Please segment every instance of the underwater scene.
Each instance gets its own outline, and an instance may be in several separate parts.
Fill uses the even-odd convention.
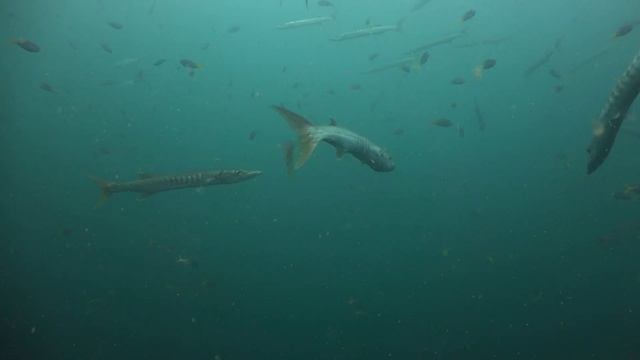
[[[0,2],[0,93],[0,360],[198,359],[211,360],[276,359],[416,359],[640,359],[640,99],[640,4],[639,0],[588,1],[456,0],[8,0]]]

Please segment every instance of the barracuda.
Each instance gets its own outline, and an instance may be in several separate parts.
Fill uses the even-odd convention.
[[[140,174],[138,180],[120,182],[116,181],[108,181],[94,177],[89,177],[101,188],[102,194],[99,203],[105,201],[111,194],[123,192],[133,192],[140,193],[140,198],[145,198],[157,193],[167,191],[188,188],[198,188],[206,186],[230,184],[246,181],[261,175],[261,171],[235,170],[221,170],[219,171],[209,171],[189,173],[188,174],[159,176],[146,174]]]

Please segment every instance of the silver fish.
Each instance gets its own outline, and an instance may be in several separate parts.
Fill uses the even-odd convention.
[[[332,41],[341,41],[382,34],[393,31],[400,31],[402,30],[405,19],[401,19],[396,25],[380,25],[368,26],[364,28],[348,32],[343,33],[335,37],[331,38]]]
[[[334,17],[324,16],[322,17],[317,17],[297,20],[289,21],[284,23],[277,26],[277,29],[281,29],[281,30],[297,28],[314,25],[320,25],[330,21],[334,21]]]
[[[287,165],[290,171],[301,168],[311,155],[319,142],[323,141],[328,143],[335,147],[337,157],[340,158],[347,152],[377,172],[389,172],[395,169],[395,165],[390,155],[383,149],[366,138],[353,132],[338,126],[332,120],[332,125],[326,126],[322,126],[314,125],[309,121],[303,117],[281,106],[274,106],[275,110],[287,121],[289,125],[298,135],[298,143],[300,147],[297,158],[290,156],[287,157]]]
[[[610,94],[607,102],[599,117],[594,129],[591,142],[587,150],[588,156],[587,173],[591,174],[603,163],[609,154],[614,144],[618,132],[628,112],[629,108],[632,104],[640,91],[640,51],[634,58]]]

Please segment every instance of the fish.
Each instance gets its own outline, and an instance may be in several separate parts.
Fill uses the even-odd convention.
[[[20,47],[26,51],[34,53],[40,52],[40,47],[32,41],[24,39],[14,39],[10,41],[10,42]]]
[[[438,119],[431,121],[431,124],[438,127],[448,128],[453,126],[453,122],[451,120],[443,118],[439,119]]]
[[[114,64],[115,67],[124,67],[132,64],[137,63],[141,60],[137,58],[126,58],[119,61]]]
[[[548,72],[549,75],[557,79],[561,79],[563,77],[559,72],[554,69],[549,69]]]
[[[544,55],[529,66],[524,72],[524,76],[529,76],[533,74],[536,70],[547,63],[555,53],[556,51],[555,49],[551,49],[546,51]]]
[[[412,71],[419,71],[422,67],[429,59],[429,53],[425,52],[422,54],[415,54],[411,56],[403,58],[391,63],[375,67],[369,69],[364,72],[366,74],[370,74],[377,73],[388,70],[393,69],[399,69],[409,73]]]
[[[342,41],[365,37],[382,34],[393,31],[397,32],[402,30],[403,24],[406,19],[403,18],[394,25],[375,25],[343,33],[332,38],[329,40],[336,41]]]
[[[227,33],[232,34],[236,33],[240,31],[240,26],[235,25],[233,26],[232,26],[227,29]]]
[[[249,134],[248,138],[251,142],[252,141],[256,138],[258,132],[256,130],[252,130]]]
[[[167,60],[163,58],[161,59],[156,60],[153,64],[155,66],[159,66],[165,63],[166,61]]]
[[[350,154],[376,172],[390,172],[395,169],[395,165],[391,157],[385,150],[368,139],[351,131],[336,125],[320,126],[313,124],[302,116],[291,111],[282,106],[272,106],[287,122],[290,127],[295,131],[298,136],[298,143],[299,147],[297,157],[293,157],[292,150],[289,150],[289,156],[287,159],[287,166],[291,171],[299,169],[303,166],[313,153],[319,142],[326,142],[333,146],[336,150],[336,154],[338,158],[342,158],[346,154]]]
[[[114,21],[109,21],[107,24],[112,28],[118,30],[119,30],[123,28],[123,25],[121,23]]]
[[[418,11],[428,4],[431,0],[418,0],[418,2],[412,7],[411,12],[415,12]]]
[[[317,3],[318,6],[323,7],[333,7],[334,5],[333,3],[327,0],[319,0]]]
[[[630,107],[640,91],[640,52],[638,52],[633,59],[611,92],[605,105],[594,127],[591,141],[587,149],[588,156],[587,169],[587,174],[591,174],[597,170],[605,161],[614,145],[617,134],[627,114]]]
[[[624,36],[628,34],[633,30],[634,26],[633,24],[626,24],[617,29],[613,36],[614,38],[618,38]]]
[[[349,88],[354,91],[358,91],[362,89],[362,86],[360,84],[356,83],[352,84],[351,84]]]
[[[316,17],[297,20],[290,21],[280,24],[275,28],[282,30],[298,28],[307,26],[316,25],[320,25],[325,23],[329,21],[333,21],[335,18],[328,16],[324,16],[320,17]]]
[[[473,9],[471,9],[466,12],[465,12],[461,18],[462,23],[463,22],[467,21],[471,19],[476,16],[476,11]]]
[[[43,81],[40,85],[39,87],[43,90],[52,93],[57,93],[53,87],[49,84],[48,83]]]
[[[180,63],[183,67],[187,68],[190,76],[193,76],[194,72],[194,70],[202,68],[202,65],[199,64],[194,62],[194,61],[187,59],[182,59],[181,58]]]
[[[379,53],[374,53],[370,55],[369,54],[368,60],[371,61],[372,61],[378,58],[379,57]]]
[[[464,78],[460,77],[457,77],[451,80],[451,84],[457,85],[461,85],[466,83],[466,80]]]
[[[640,184],[625,184],[622,191],[615,192],[613,195],[614,198],[618,200],[631,200],[639,196],[640,196]]]
[[[407,53],[421,53],[427,50],[440,45],[448,44],[461,37],[466,34],[463,32],[452,34],[443,37],[439,39],[420,46],[412,49]]]
[[[484,72],[484,70],[487,70],[492,68],[496,66],[497,61],[495,59],[489,58],[491,59],[486,59],[483,63],[477,66],[474,70],[474,74],[477,78],[481,78]]]
[[[461,138],[464,138],[465,134],[463,126],[459,125],[457,127],[458,136]]]
[[[252,170],[220,170],[216,171],[211,171],[197,172],[178,175],[152,175],[143,173],[138,175],[138,179],[130,181],[108,181],[100,178],[89,176],[101,189],[101,196],[98,203],[100,204],[107,200],[112,194],[124,192],[134,192],[140,194],[139,198],[143,199],[158,193],[168,191],[189,188],[197,188],[214,185],[221,185],[238,183],[252,179],[262,174],[262,171]]]
[[[106,43],[101,43],[100,46],[104,51],[110,54],[112,54],[113,51],[112,50],[110,46]]]
[[[486,123],[485,122],[484,117],[481,111],[478,103],[477,100],[474,100],[474,110],[477,120],[479,128],[480,131],[484,131],[486,127]]]

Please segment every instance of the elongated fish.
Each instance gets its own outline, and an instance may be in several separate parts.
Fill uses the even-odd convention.
[[[363,73],[368,74],[372,74],[382,72],[388,70],[395,69],[399,69],[407,73],[414,71],[419,71],[428,59],[429,55],[427,52],[421,54],[417,53],[412,56],[409,56],[390,63],[368,69]]]
[[[145,198],[160,192],[188,188],[196,188],[213,185],[231,184],[246,181],[261,175],[261,171],[235,170],[221,170],[219,171],[209,171],[199,172],[177,175],[168,175],[160,176],[145,174],[140,174],[137,180],[121,182],[115,181],[108,181],[94,177],[90,177],[102,190],[101,197],[99,203],[103,202],[112,194],[122,192],[133,192],[140,193],[140,198]]]
[[[335,37],[331,38],[332,41],[341,41],[382,34],[393,31],[400,31],[402,30],[405,19],[401,19],[396,25],[380,25],[368,26],[364,28],[348,32],[343,33]]]
[[[332,21],[335,19],[332,17],[324,16],[322,17],[318,17],[296,20],[286,22],[277,26],[277,29],[281,29],[281,30],[298,28],[307,26],[324,24],[326,22]]]
[[[609,154],[614,144],[618,132],[625,118],[630,107],[640,91],[640,51],[634,58],[610,94],[608,100],[597,121],[590,144],[587,150],[588,156],[587,173],[592,174],[603,163]]]
[[[311,155],[319,142],[323,141],[328,143],[336,148],[337,157],[340,158],[347,152],[377,172],[389,172],[394,170],[395,166],[389,154],[380,147],[366,138],[341,127],[336,126],[334,122],[328,126],[320,126],[314,125],[309,121],[303,117],[281,106],[274,106],[274,108],[288,123],[291,128],[297,133],[300,147],[296,158],[292,157],[290,150],[287,159],[287,164],[290,171],[301,168]]]

